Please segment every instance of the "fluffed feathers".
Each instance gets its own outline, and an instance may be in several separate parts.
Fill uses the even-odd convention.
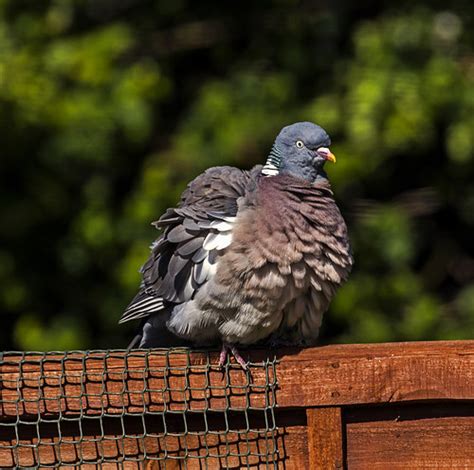
[[[322,128],[309,123],[301,123],[283,129],[275,142],[271,155],[272,173],[262,171],[261,165],[248,172],[229,167],[218,167],[207,170],[189,184],[176,208],[169,209],[154,225],[164,231],[152,246],[151,255],[141,270],[143,281],[139,292],[124,312],[120,322],[141,319],[142,324],[135,342],[141,347],[168,346],[186,343],[206,345],[220,341],[226,344],[253,344],[271,337],[273,342],[278,337],[287,343],[312,344],[317,338],[322,318],[338,286],[346,280],[351,269],[352,262],[346,226],[334,200],[330,185],[323,170],[324,160],[335,158],[325,146],[331,142]]]

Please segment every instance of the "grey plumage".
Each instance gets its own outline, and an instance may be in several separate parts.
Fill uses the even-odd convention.
[[[229,344],[252,344],[270,338],[288,343],[313,344],[317,338],[322,317],[339,285],[347,279],[352,263],[346,226],[334,199],[328,179],[323,169],[325,161],[335,159],[328,149],[330,139],[324,130],[311,123],[298,123],[283,129],[275,141],[266,164],[247,171],[229,167],[217,167],[207,170],[189,184],[176,208],[169,209],[154,225],[163,230],[162,236],[153,244],[151,256],[141,270],[143,281],[139,292],[124,312],[120,322],[141,318],[143,323],[137,341],[141,347],[168,346],[186,341],[200,346],[220,342]]]

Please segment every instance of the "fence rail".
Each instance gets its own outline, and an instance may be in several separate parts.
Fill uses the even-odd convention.
[[[246,352],[251,365],[246,373],[236,364],[228,363],[223,373],[217,366],[217,353],[197,352],[181,349],[86,351],[39,353],[5,352],[0,363],[0,468],[7,468],[170,468],[283,468],[287,469],[314,468],[384,469],[429,468],[474,468],[474,341],[454,341],[358,345],[337,345],[306,349],[260,350]]]

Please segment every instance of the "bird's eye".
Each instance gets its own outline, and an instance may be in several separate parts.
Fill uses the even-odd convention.
[[[297,142],[296,140],[296,145],[298,148],[302,148],[304,147],[304,143],[300,140],[298,140]]]

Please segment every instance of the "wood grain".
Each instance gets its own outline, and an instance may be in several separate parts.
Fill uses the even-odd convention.
[[[277,414],[278,429],[274,431],[274,439],[269,431],[255,431],[243,432],[245,425],[233,416],[228,417],[233,431],[218,434],[216,430],[225,431],[225,423],[210,418],[210,432],[204,432],[198,423],[193,423],[195,416],[187,417],[190,431],[186,433],[172,425],[165,437],[159,421],[154,417],[147,417],[146,433],[140,417],[127,416],[122,422],[119,418],[103,418],[101,426],[98,419],[81,425],[81,434],[72,423],[63,423],[60,436],[56,425],[44,426],[40,429],[40,440],[34,425],[25,431],[25,425],[17,431],[21,439],[14,450],[5,447],[16,445],[15,431],[7,441],[5,435],[0,436],[0,468],[9,468],[56,465],[62,468],[72,468],[79,464],[81,469],[96,468],[96,462],[105,462],[102,468],[153,469],[175,469],[268,468],[280,468],[288,470],[308,468],[305,413],[284,411]],[[254,422],[257,428],[264,428],[263,423]]]
[[[278,468],[342,468],[347,464],[348,469],[474,468],[474,341],[399,343],[360,345],[337,345],[306,349],[286,349],[275,352],[259,350],[245,352],[250,361],[249,374],[233,363],[224,374],[217,368],[217,353],[155,350],[149,351],[100,351],[47,354],[5,354],[0,365],[0,468],[10,468],[57,464],[64,468],[72,468],[82,462],[81,468],[96,468],[95,460],[104,461],[102,468],[145,468],[149,469],[265,467],[268,452]],[[272,431],[267,424],[263,409],[274,411],[277,428]],[[195,456],[208,456],[206,460],[185,458],[190,448]],[[268,439],[268,432],[275,432],[275,439]],[[184,428],[183,411],[187,420]]]
[[[316,470],[342,470],[344,460],[343,437],[343,426],[340,407],[328,407],[326,408],[310,408],[306,409],[307,417],[308,450],[309,468]]]
[[[134,351],[127,356],[124,352],[109,353],[98,351],[85,356],[79,353],[63,356],[48,356],[40,362],[41,357],[6,356],[0,366],[0,420],[60,413],[73,416],[81,413],[89,415],[120,414],[124,412],[159,412],[166,407],[170,410],[201,410],[207,407],[218,410],[228,405],[227,399],[232,407],[265,406],[269,398],[265,390],[265,382],[277,383],[276,402],[282,407],[334,406],[428,400],[474,400],[474,341],[453,341],[449,342],[396,343],[357,345],[335,345],[300,350],[289,349],[272,352],[257,350],[243,353],[251,359],[251,378],[237,366],[232,366],[224,376],[217,368],[217,353],[172,353]],[[268,366],[268,358],[279,360],[275,370]],[[229,398],[223,389],[226,383],[232,389]]]
[[[474,469],[474,404],[449,404],[418,404],[410,407],[390,406],[374,410],[365,408],[346,411],[347,425],[347,462],[349,470],[364,470],[368,468],[376,470],[435,469]]]

